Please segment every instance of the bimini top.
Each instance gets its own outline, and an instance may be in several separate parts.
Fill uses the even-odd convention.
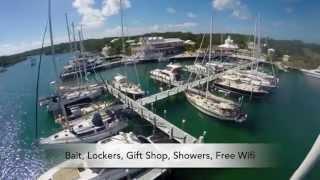
[[[183,67],[178,63],[173,63],[175,64],[171,63],[166,66],[172,70],[179,69]]]

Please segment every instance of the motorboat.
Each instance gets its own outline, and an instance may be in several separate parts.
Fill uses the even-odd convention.
[[[155,80],[162,82],[177,82],[181,81],[181,78],[179,72],[182,68],[182,67],[180,64],[176,63],[171,63],[167,65],[165,69],[155,69],[151,71],[150,72],[150,77]]]
[[[50,169],[41,175],[37,180],[50,180],[67,179],[80,180],[84,179],[87,180],[108,179],[115,180],[131,178],[140,177],[140,178],[150,171],[150,169],[133,168],[129,169],[109,168],[88,168],[83,164],[84,167],[78,168],[64,168],[72,161],[67,160]],[[146,142],[147,139],[142,136],[136,136],[133,132],[126,133],[120,132],[119,134],[102,140],[97,142],[97,147],[102,146],[108,145],[127,144],[138,144]]]

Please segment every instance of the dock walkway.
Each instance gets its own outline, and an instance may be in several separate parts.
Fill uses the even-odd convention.
[[[126,95],[113,87],[110,84],[106,83],[106,86],[110,94],[111,94],[116,98],[118,98],[121,102],[141,116],[144,119],[166,134],[171,138],[175,140],[179,143],[197,143],[201,142],[196,138],[179,128],[165,119],[154,113],[142,105],[140,101],[136,101]]]

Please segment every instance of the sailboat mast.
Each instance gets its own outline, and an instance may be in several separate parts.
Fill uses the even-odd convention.
[[[80,50],[80,54],[83,54],[84,53],[84,49],[82,41],[81,32],[79,29],[78,34],[79,38]]]
[[[120,0],[120,6],[121,20],[121,34],[122,48],[122,54],[124,55],[125,54],[125,50],[124,37],[124,32],[123,17],[123,13],[122,0]]]
[[[74,23],[72,21],[72,25],[73,39],[74,47],[74,51],[77,51],[77,45],[76,40],[75,27]]]
[[[213,16],[211,16],[211,20],[210,31],[210,37],[209,52],[209,58],[208,62],[212,61],[211,60],[212,48],[212,39],[213,23]],[[206,87],[206,99],[208,95],[209,84],[209,80],[207,80]],[[207,70],[208,76],[210,75],[209,70],[208,68]]]
[[[257,50],[256,56],[257,62],[256,70],[257,72],[259,67],[259,63],[258,61],[261,56],[261,36],[260,21],[260,14],[258,14],[257,23],[257,48],[256,46]]]
[[[55,54],[54,56],[55,52],[53,38],[52,25],[51,10],[51,0],[49,0],[48,9],[49,27],[50,41],[51,47],[51,51],[52,61],[54,66],[54,70],[57,77],[59,80],[58,70],[57,72],[57,67],[55,59]]]
[[[87,51],[85,49],[84,43],[83,45],[84,41],[84,35],[83,30],[83,26],[81,23],[80,28],[81,35],[82,43],[83,52]]]
[[[210,35],[209,50],[209,63],[211,61],[212,49],[212,38],[213,24],[213,16],[211,16],[211,20],[210,31]]]
[[[69,14],[65,13],[66,21],[66,25],[68,37],[70,50],[70,53],[74,52],[73,51],[71,40],[71,34],[69,26],[68,15]]]
[[[55,56],[55,52],[53,38],[52,26],[51,11],[51,0],[49,0],[48,3],[49,4],[48,7],[49,11],[48,9],[49,26],[50,42],[51,48],[51,52],[52,60],[54,65],[54,69],[57,77],[57,81],[59,81],[56,83],[58,98],[58,103],[61,109],[66,122],[67,122],[68,122],[67,115],[65,108],[61,101],[61,94],[59,88],[60,83],[60,79],[58,74],[56,62]],[[69,124],[67,123],[68,128],[69,126]]]

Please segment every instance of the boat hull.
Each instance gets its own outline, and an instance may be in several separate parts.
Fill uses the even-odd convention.
[[[217,83],[215,83],[215,86],[222,89],[232,91],[230,92],[234,92],[238,94],[249,96],[260,97],[264,96],[268,94],[268,92],[254,92],[243,90],[236,88],[221,84]]]
[[[189,96],[190,95],[185,94],[188,101],[188,102],[201,112],[209,116],[216,118],[220,120],[230,121],[241,122],[245,120],[245,119],[240,118],[239,116],[235,117],[229,117],[223,116],[221,115],[208,110],[200,106],[192,100]]]
[[[51,137],[42,139],[40,139],[40,144],[44,145],[57,144],[76,143],[93,143],[116,134],[128,126],[127,122],[123,121],[120,121],[120,122],[113,126],[114,127],[104,129],[104,130],[99,133],[98,133],[91,135],[81,137],[77,136],[71,137],[67,139],[57,140],[52,140]]]

